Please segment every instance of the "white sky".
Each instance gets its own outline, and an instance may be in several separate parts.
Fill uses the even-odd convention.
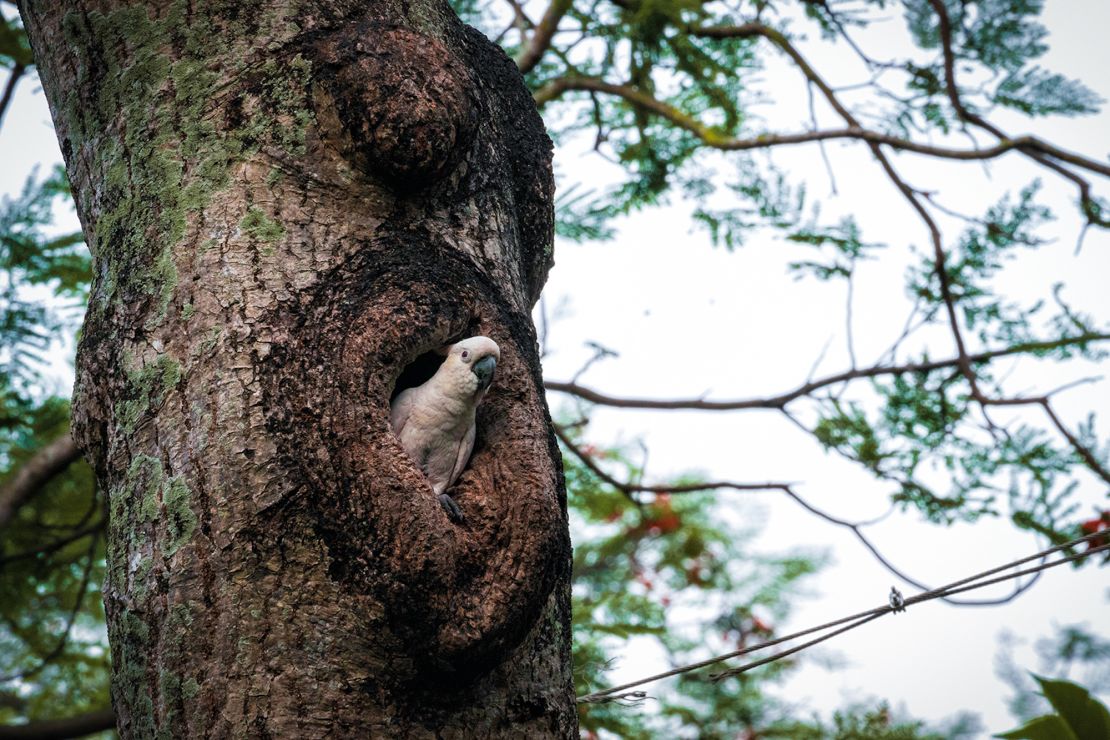
[[[690,203],[677,202],[621,222],[618,238],[606,244],[557,244],[556,261],[545,295],[550,310],[565,300],[566,311],[552,324],[544,373],[551,379],[569,379],[589,354],[582,344],[591,339],[619,351],[621,357],[595,365],[581,382],[614,395],[735,398],[782,392],[801,383],[828,342],[818,375],[846,369],[843,286],[791,280],[784,264],[805,254],[767,235],[756,235],[734,254],[711,248],[707,237],[689,226]],[[831,710],[862,697],[882,697],[920,717],[937,719],[965,709],[980,713],[990,733],[1014,726],[1004,704],[1008,689],[993,675],[998,633],[1004,628],[1030,640],[1050,634],[1054,625],[1081,622],[1110,633],[1106,570],[1088,569],[1054,569],[1029,593],[1002,608],[957,608],[933,601],[876,622],[827,644],[850,664],[828,671],[807,660],[782,693],[804,713]],[[828,455],[773,412],[720,413],[623,411],[598,408],[589,434],[597,443],[642,439],[650,449],[649,477],[657,479],[690,470],[737,481],[805,481],[799,489],[811,503],[844,518],[865,518],[885,512],[888,490],[846,462]],[[856,354],[863,365],[882,352],[900,331],[907,309],[902,274],[911,246],[926,247],[924,228],[858,144],[828,145],[840,195],[833,197],[816,146],[776,151],[775,162],[809,182],[811,195],[821,199],[826,222],[851,213],[862,226],[865,240],[889,242],[890,249],[860,269],[854,310]],[[722,514],[740,523],[764,523],[754,549],[776,553],[798,548],[828,553],[832,562],[808,582],[809,592],[781,633],[881,604],[894,581],[847,532],[822,522],[772,493],[749,495],[722,493]],[[869,532],[887,555],[914,576],[934,586],[1038,550],[1041,543],[1001,522],[941,528],[920,524],[916,515],[895,515]],[[1074,216],[1074,191],[1046,172],[1044,195],[1060,219],[1042,232],[1059,242],[1023,257],[1003,278],[1006,291],[1015,297],[1048,296],[1051,283],[1064,280],[1067,300],[1105,320],[1110,313],[1110,235],[1091,231],[1078,258],[1072,254],[1079,222]],[[1109,3],[1089,0],[1081,3],[1049,3],[1044,21],[1052,33],[1044,67],[1082,79],[1110,100]],[[894,162],[914,185],[939,191],[941,203],[976,214],[1008,188],[1017,190],[1037,173],[1014,154],[989,165],[929,163],[911,155],[898,155]],[[36,84],[23,83],[0,133],[0,193],[16,193],[32,165],[60,161],[45,101]],[[1110,114],[1095,117],[1029,122],[1016,117],[1002,118],[1003,127],[1015,133],[1034,132],[1105,162]],[[808,120],[804,87],[792,70],[773,66],[760,76],[777,95],[762,114],[785,130],[800,130]],[[615,168],[585,147],[567,146],[555,153],[560,184],[613,182]],[[1110,419],[1110,383],[1102,380],[1059,397],[1059,412],[1072,428],[1093,409],[1103,414],[1103,439]],[[1079,363],[1061,375],[1025,361],[1014,365],[1010,390],[1045,389],[1099,370]],[[840,48],[810,43],[802,48],[835,85],[857,82],[864,76]],[[665,668],[652,653],[631,645],[613,679],[628,680]],[[877,55],[899,43],[898,21],[858,38]],[[1088,506],[1105,508],[1105,488],[1085,477],[1080,490]],[[72,380],[64,360],[58,367],[60,389]],[[1019,664],[1038,669],[1031,651],[1018,654]],[[945,220],[949,242],[962,227]],[[933,354],[947,353],[948,346],[937,342]],[[553,410],[566,401],[552,394]]]
[[[806,256],[804,249],[758,234],[734,254],[712,248],[706,235],[689,226],[690,203],[678,202],[625,220],[611,244],[560,244],[545,295],[549,310],[566,300],[567,311],[551,327],[545,377],[568,380],[590,354],[585,339],[618,350],[621,357],[596,364],[580,382],[616,396],[742,398],[785,392],[803,382],[826,343],[830,343],[817,375],[847,369],[843,285],[791,280],[784,264]],[[826,643],[850,665],[829,671],[808,663],[781,692],[803,712],[832,710],[856,698],[880,696],[920,717],[937,719],[965,709],[979,712],[989,734],[1015,726],[1004,705],[1009,691],[993,674],[998,634],[1004,628],[1030,640],[1051,634],[1053,625],[1084,622],[1104,633],[1110,630],[1106,571],[1055,569],[1016,602],[996,608],[962,608],[931,601]],[[848,463],[827,455],[776,412],[657,412],[597,408],[589,436],[593,441],[643,440],[650,450],[649,479],[696,469],[712,479],[806,481],[799,489],[811,503],[845,519],[868,518],[885,512],[888,490]],[[854,214],[867,241],[887,241],[891,248],[859,270],[855,298],[855,349],[861,365],[870,363],[897,337],[909,309],[902,286],[910,247],[927,248],[925,229],[859,143],[828,145],[840,195],[831,197],[827,174],[815,145],[775,151],[775,162],[809,183],[809,194],[822,200],[826,223]],[[847,531],[822,522],[775,494],[721,493],[723,512],[740,522],[765,521],[756,548],[776,553],[796,547],[828,552],[833,562],[808,583],[813,598],[803,599],[781,634],[884,603],[893,579]],[[893,516],[868,532],[887,556],[917,579],[936,586],[1041,549],[1038,540],[996,520],[944,529],[923,524],[913,515]],[[1092,232],[1075,258],[1074,190],[1043,173],[1044,198],[1060,219],[1042,232],[1059,242],[1023,257],[1003,277],[1004,292],[1016,298],[1048,297],[1052,282],[1066,282],[1065,298],[1106,321],[1110,304],[1110,236]],[[1052,33],[1043,66],[1082,80],[1110,100],[1110,52],[1101,31],[1110,26],[1110,3],[1050,3],[1045,22]],[[1039,174],[1014,155],[989,165],[989,177],[979,165],[930,163],[910,154],[893,158],[912,185],[937,191],[941,204],[976,215],[1008,189],[1017,190]],[[1008,132],[1033,132],[1105,161],[1110,114],[1095,117],[1031,122],[1013,115],[1000,120]],[[761,114],[787,132],[799,130],[809,121],[804,88],[797,74],[780,64],[761,75],[775,97]],[[565,146],[555,153],[562,184],[581,181],[598,187],[614,178],[614,167],[589,150],[592,140],[575,151]],[[843,48],[810,43],[802,49],[835,87],[867,78]],[[1059,375],[1025,360],[1014,367],[1009,390],[1045,389],[1100,370],[1080,362]],[[1104,381],[1059,396],[1060,411],[1072,428],[1091,411],[1110,412],[1110,384]],[[630,680],[668,668],[641,643],[629,646],[612,681]],[[899,48],[900,19],[877,32],[857,36],[875,57]],[[1105,505],[1106,487],[1085,476],[1081,490],[1087,512]],[[1030,649],[1015,656],[1022,667],[1040,669]],[[958,222],[941,220],[950,244],[963,227]],[[950,342],[935,342],[932,356],[952,355]],[[554,410],[568,401],[552,393]],[[839,123],[818,109],[822,123]],[[658,695],[665,685],[645,687]]]

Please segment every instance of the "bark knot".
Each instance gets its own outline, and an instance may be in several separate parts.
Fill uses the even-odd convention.
[[[357,169],[387,182],[394,190],[407,191],[423,188],[446,176],[466,156],[478,124],[478,105],[472,96],[475,85],[465,67],[442,41],[403,27],[366,23],[331,35],[317,45],[317,55],[325,63],[324,82],[334,101],[347,143],[344,154]]]

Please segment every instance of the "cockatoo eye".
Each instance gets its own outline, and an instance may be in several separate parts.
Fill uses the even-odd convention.
[[[470,355],[469,351],[464,349],[461,353],[461,359],[465,361],[469,360]]]

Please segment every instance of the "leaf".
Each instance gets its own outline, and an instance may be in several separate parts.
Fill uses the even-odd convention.
[[[1079,740],[1063,720],[1055,715],[1046,715],[1031,720],[1022,726],[1010,731],[994,735],[994,737],[1016,740]]]
[[[995,102],[1020,111],[1030,116],[1041,116],[1051,114],[1072,116],[1096,113],[1103,102],[1101,98],[1082,83],[1034,66],[1035,67],[1010,74],[1000,83],[994,96]]]
[[[1044,695],[1078,740],[1104,740],[1110,736],[1110,713],[1105,706],[1091,695],[1087,689],[1069,681],[1048,679],[1033,675],[1040,685]]]

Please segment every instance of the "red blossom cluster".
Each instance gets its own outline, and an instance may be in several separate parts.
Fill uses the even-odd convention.
[[[1103,510],[1099,516],[1085,521],[1080,524],[1080,528],[1084,536],[1096,534],[1101,534],[1087,541],[1087,545],[1088,549],[1093,549],[1110,543],[1110,510]]]

